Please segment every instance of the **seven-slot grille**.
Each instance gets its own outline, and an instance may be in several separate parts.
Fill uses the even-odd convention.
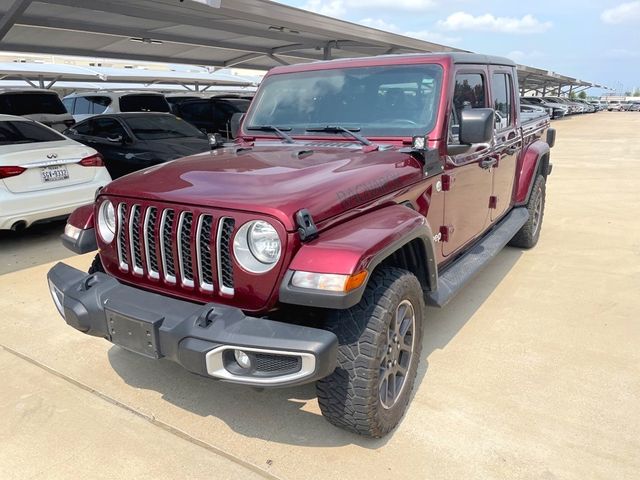
[[[227,217],[215,218],[212,214],[203,213],[199,214],[186,210],[153,206],[146,207],[136,204],[130,205],[119,203],[117,209],[118,220],[117,245],[118,262],[121,269],[140,276],[147,275],[153,279],[159,279],[168,284],[179,284],[184,287],[193,288],[197,285],[202,291],[213,292],[217,289],[223,294],[230,295],[234,294],[233,275],[233,267],[231,261],[231,239],[235,226],[235,219]]]

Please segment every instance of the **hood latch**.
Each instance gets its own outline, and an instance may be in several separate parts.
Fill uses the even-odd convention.
[[[302,242],[307,242],[312,240],[318,237],[318,230],[309,211],[306,209],[301,209],[296,213],[295,217],[298,228],[298,233]]]

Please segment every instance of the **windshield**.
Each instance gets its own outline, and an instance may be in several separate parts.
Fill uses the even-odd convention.
[[[0,145],[7,145],[21,143],[32,143],[58,141],[66,140],[66,138],[56,132],[37,123],[28,121],[2,121],[0,124]]]
[[[432,129],[435,122],[442,77],[442,68],[438,65],[424,65],[413,65],[365,67],[312,71],[273,75],[265,80],[254,102],[245,125],[246,130],[268,125],[289,130],[291,134],[301,134],[318,135],[306,130],[337,125],[358,131],[365,136],[405,136],[424,135]]]
[[[119,100],[121,112],[141,112],[145,111],[152,112],[163,112],[165,113],[170,111],[170,107],[166,99],[162,95],[146,94],[130,94],[122,97]]]
[[[67,114],[67,110],[56,93],[7,93],[0,95],[0,113],[19,116],[37,114]]]
[[[176,117],[168,115],[151,115],[147,116],[140,116],[130,117],[125,120],[127,124],[135,136],[141,140],[155,140],[173,138],[181,138],[196,137],[206,139],[206,135],[190,124]]]

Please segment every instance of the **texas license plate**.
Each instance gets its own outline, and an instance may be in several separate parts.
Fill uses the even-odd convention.
[[[67,167],[63,165],[55,166],[43,167],[41,170],[41,178],[43,182],[48,182],[59,181],[69,179],[69,172]]]

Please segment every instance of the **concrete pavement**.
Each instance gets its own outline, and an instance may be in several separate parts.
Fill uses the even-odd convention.
[[[640,144],[629,140],[638,138],[640,114],[612,112],[557,121],[558,141],[551,158],[555,168],[548,184],[546,214],[539,246],[529,252],[508,248],[444,310],[428,309],[423,352],[415,396],[405,419],[393,434],[382,440],[364,439],[334,428],[321,418],[312,386],[260,392],[197,377],[168,362],[147,360],[67,327],[52,306],[46,286],[48,264],[0,276],[0,346],[0,371],[5,372],[0,400],[0,416],[11,428],[1,428],[0,466],[9,465],[9,478],[26,478],[48,469],[53,457],[62,459],[52,472],[80,477],[104,470],[109,450],[101,446],[131,442],[124,464],[132,463],[131,478],[155,478],[159,462],[180,463],[180,476],[192,478],[249,478],[257,472],[283,479],[427,478],[432,479],[638,479],[640,475],[640,324],[637,320],[640,303]],[[46,411],[70,405],[63,422],[50,424],[46,438],[19,413],[20,398],[41,390],[47,390],[34,418],[48,418]],[[87,434],[88,450],[74,456],[73,443],[64,441],[68,428]],[[143,442],[152,434],[166,457],[148,449],[136,450],[136,442]],[[68,259],[71,264],[86,269],[92,258],[87,256]],[[40,448],[40,456],[24,448],[31,437]],[[212,474],[208,462],[221,465],[221,475]],[[113,461],[114,477],[125,474]]]

